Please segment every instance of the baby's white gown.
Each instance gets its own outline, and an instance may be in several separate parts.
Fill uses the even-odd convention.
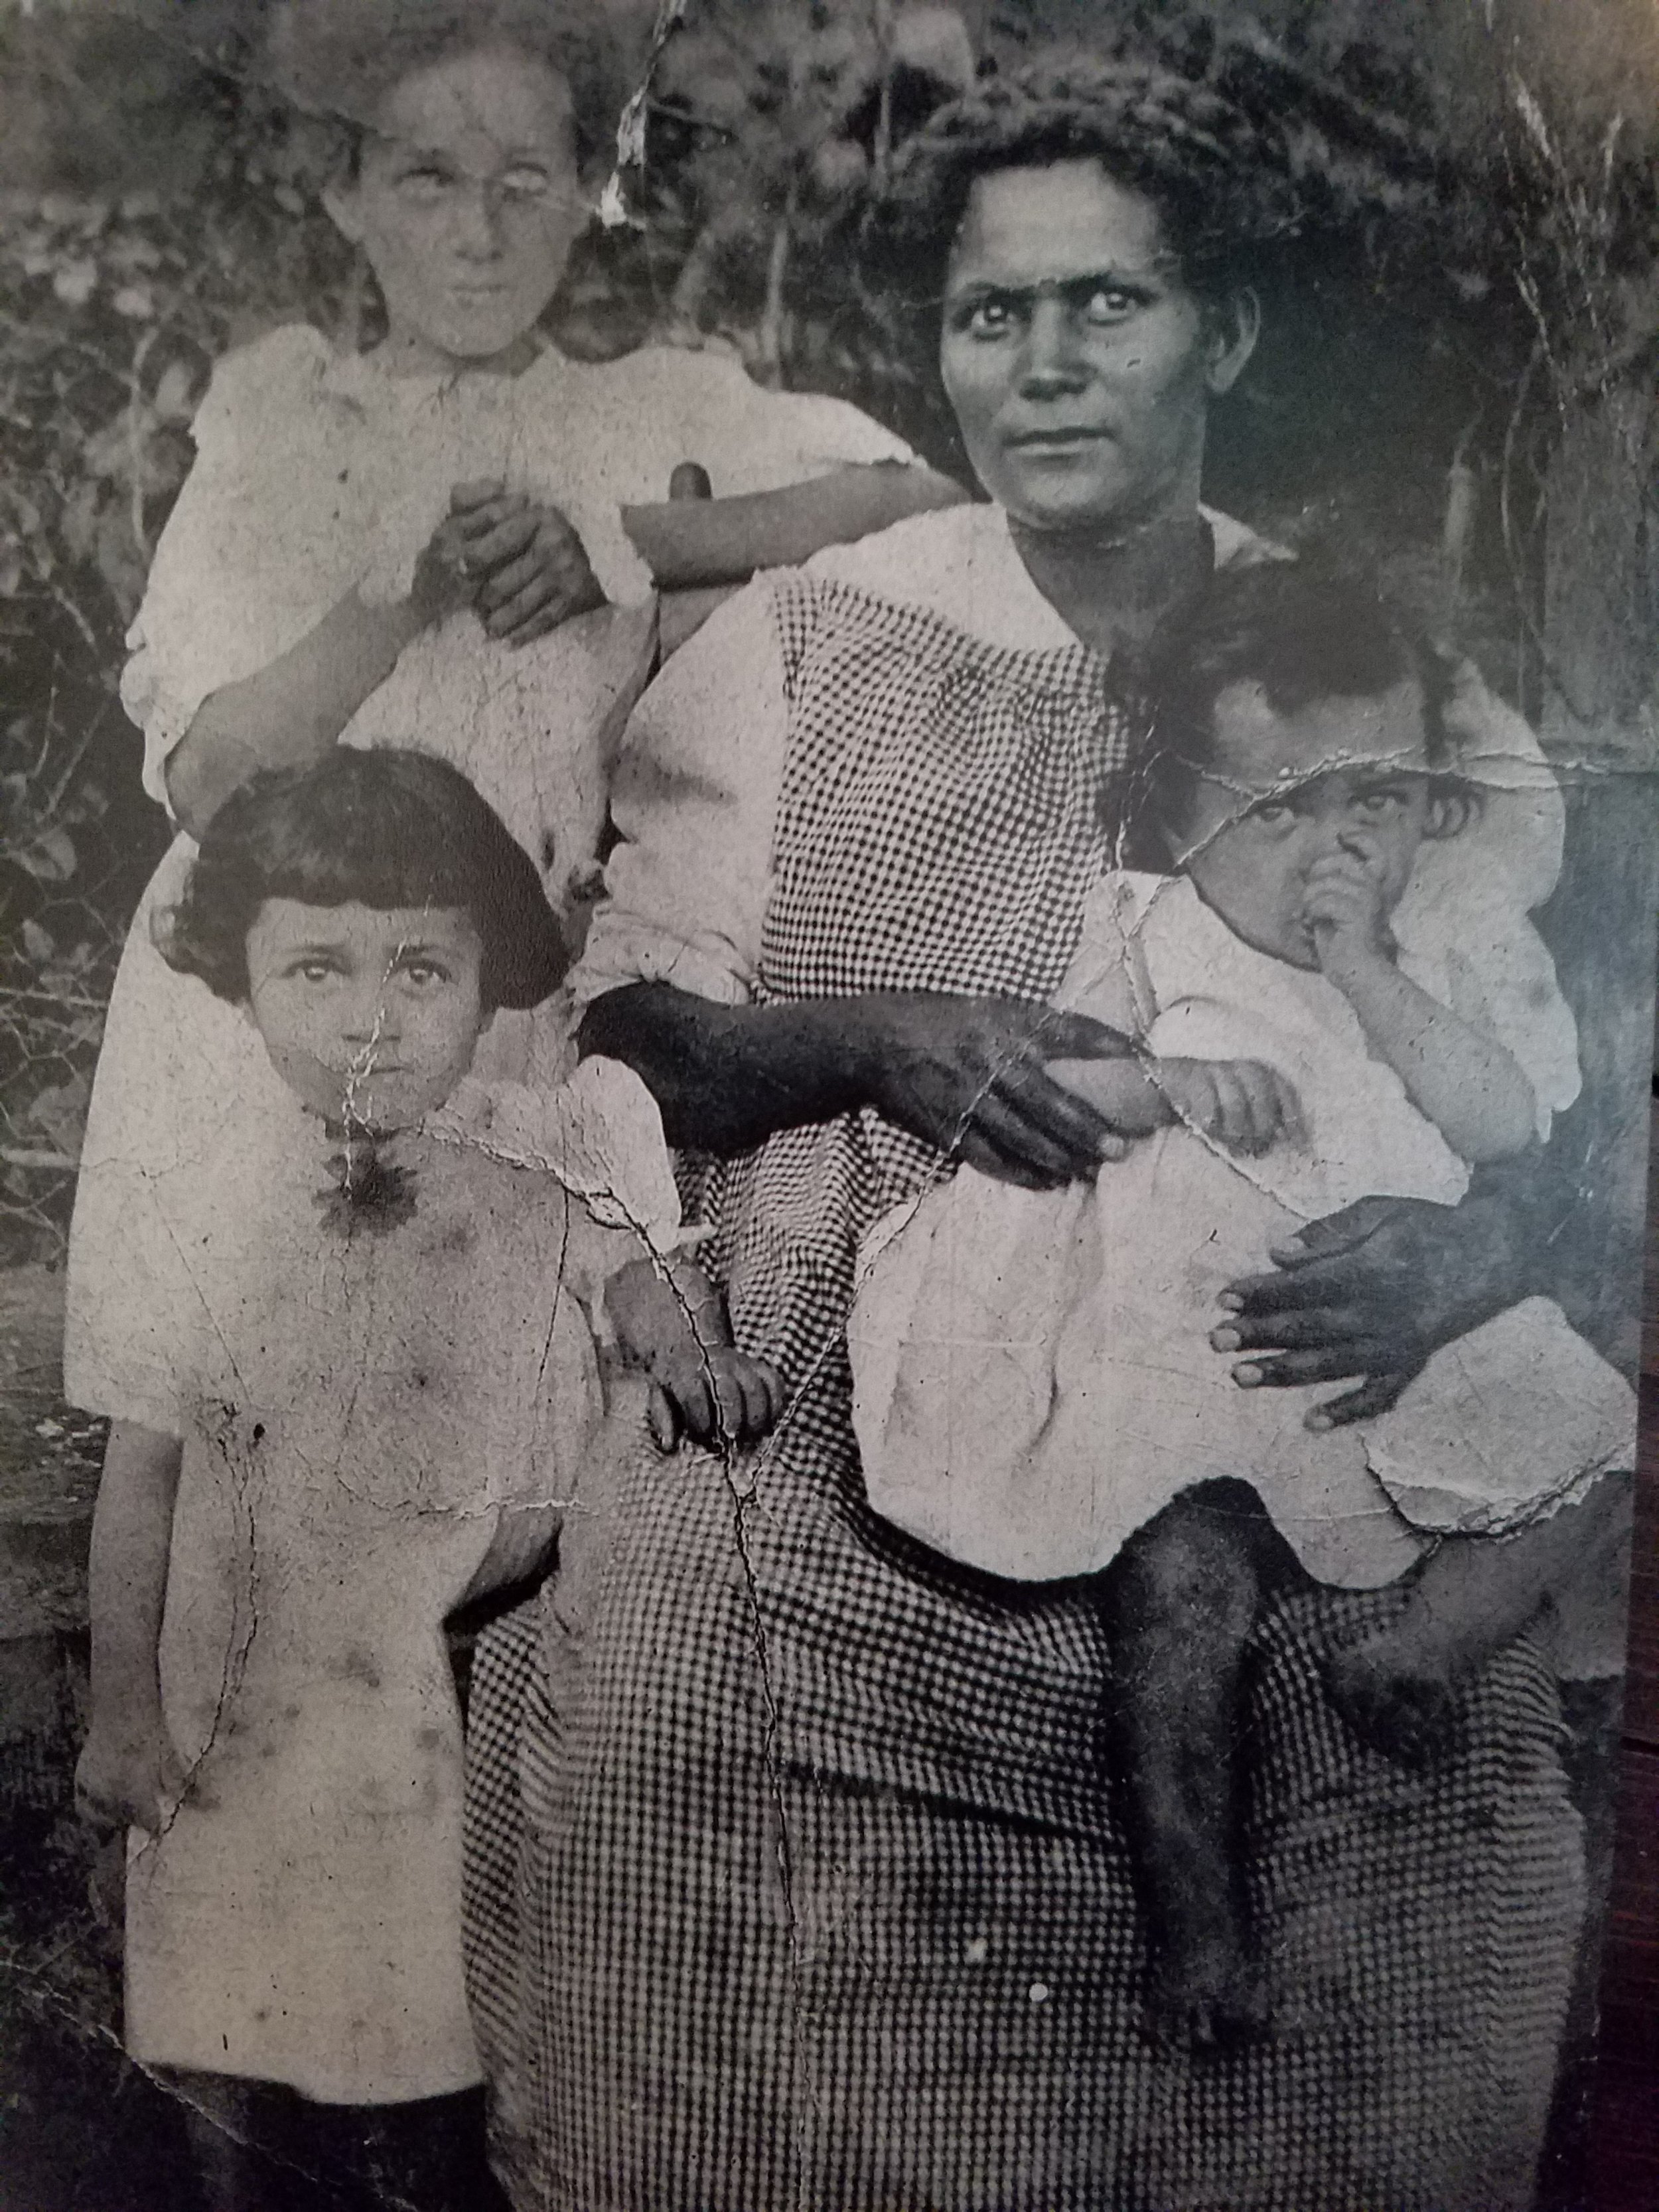
[[[1412,1565],[1439,1529],[1504,1530],[1579,1492],[1601,1470],[1633,1464],[1634,1394],[1546,1298],[1532,1298],[1439,1351],[1387,1416],[1344,1431],[1310,1433],[1303,1417],[1335,1388],[1242,1390],[1208,1341],[1228,1282],[1267,1268],[1269,1245],[1372,1193],[1456,1203],[1469,1175],[1389,1067],[1370,1056],[1358,1019],[1334,984],[1249,948],[1200,900],[1188,880],[1124,874],[1103,879],[1058,1003],[1097,1012],[1099,980],[1129,971],[1145,1043],[1155,1055],[1266,1061],[1296,1085],[1310,1142],[1239,1158],[1181,1125],[1159,1132],[1088,1183],[1031,1194],[963,1168],[872,1238],[850,1330],[855,1418],[869,1498],[883,1516],[949,1555],[1000,1576],[1042,1581],[1095,1571],[1180,1491],[1213,1477],[1249,1480],[1312,1576],[1349,1589],[1379,1586]],[[1443,904],[1409,891],[1394,921],[1404,973],[1510,1049],[1533,1081],[1542,1133],[1578,1090],[1575,1035],[1547,952],[1520,908],[1504,896]]]

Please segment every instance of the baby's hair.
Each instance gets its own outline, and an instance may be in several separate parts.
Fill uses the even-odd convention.
[[[356,902],[373,909],[459,908],[470,913],[483,944],[482,991],[490,1008],[529,1008],[556,989],[569,963],[567,950],[533,863],[467,779],[451,765],[413,750],[336,748],[310,769],[264,771],[236,791],[209,823],[179,904],[162,917],[160,946],[172,967],[202,979],[219,997],[239,1005],[249,995],[246,938],[265,901],[281,898],[324,908]]]
[[[1378,592],[1309,562],[1274,560],[1222,569],[1163,621],[1148,647],[1141,674],[1147,726],[1133,775],[1132,837],[1139,848],[1146,829],[1178,834],[1189,818],[1199,784],[1215,768],[1215,704],[1232,684],[1259,682],[1275,712],[1289,714],[1322,698],[1380,696],[1404,682],[1416,680],[1424,697],[1424,746],[1434,809],[1429,835],[1443,837],[1458,834],[1480,806],[1480,789],[1458,771],[1443,711],[1452,683],[1452,665],[1393,611]]]
[[[264,71],[272,89],[289,109],[330,132],[329,165],[355,168],[364,129],[372,126],[386,95],[405,77],[461,56],[501,48],[542,63],[562,79],[569,89],[576,156],[585,172],[612,154],[620,111],[630,88],[627,64],[606,0],[279,0],[267,34]]]

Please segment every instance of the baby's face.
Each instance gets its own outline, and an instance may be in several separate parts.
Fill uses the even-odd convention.
[[[366,253],[380,288],[388,317],[386,348],[398,367],[441,371],[483,362],[514,368],[562,275],[571,247],[587,219],[573,139],[568,88],[552,70],[521,54],[485,50],[443,61],[399,81],[382,103],[376,131],[365,135],[357,178],[331,188],[325,198],[337,226]]]
[[[460,908],[377,909],[355,903],[325,908],[276,897],[264,901],[248,935],[249,1014],[277,1072],[309,1111],[329,1121],[384,1133],[411,1125],[443,1102],[470,1067],[478,1037],[489,1019],[479,988],[483,945],[470,914]]]
[[[1215,703],[1213,759],[1172,855],[1206,902],[1246,943],[1294,965],[1311,969],[1319,964],[1312,933],[1304,919],[1310,871],[1320,861],[1341,855],[1375,882],[1382,911],[1391,914],[1407,886],[1431,814],[1421,687],[1408,680],[1376,698],[1320,698],[1287,715],[1274,709],[1259,683],[1237,683],[1222,692]]]

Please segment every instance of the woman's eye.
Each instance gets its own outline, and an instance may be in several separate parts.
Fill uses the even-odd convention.
[[[1098,325],[1119,322],[1133,311],[1139,302],[1134,295],[1121,287],[1103,285],[1091,294],[1085,306],[1085,319],[1091,324]]]
[[[400,971],[405,980],[421,988],[428,988],[448,980],[447,971],[437,963],[428,960],[416,960],[406,963]]]
[[[963,314],[959,325],[969,336],[981,338],[997,337],[1006,334],[1013,327],[1015,317],[1007,302],[994,299],[984,299],[973,303]]]
[[[1270,829],[1282,828],[1294,819],[1294,808],[1286,802],[1262,802],[1250,809],[1249,818]]]
[[[1374,817],[1385,817],[1398,809],[1403,803],[1401,793],[1382,790],[1360,793],[1358,804],[1361,811]]]
[[[334,975],[335,971],[331,964],[323,960],[307,960],[299,963],[289,973],[296,974],[309,984],[319,984],[327,981]]]

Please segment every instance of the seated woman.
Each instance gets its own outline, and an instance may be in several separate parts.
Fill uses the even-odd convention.
[[[623,1470],[611,1507],[571,1532],[544,1622],[524,1739],[523,1955],[489,2004],[508,2190],[522,2209],[842,2212],[1169,2212],[1172,2206],[1481,2212],[1528,2205],[1583,1897],[1579,1832],[1560,1767],[1555,1685],[1540,1651],[1518,1639],[1482,1675],[1452,1759],[1412,1776],[1357,1743],[1322,1692],[1317,1655],[1380,1602],[1366,1594],[1296,1589],[1261,1631],[1246,1857],[1282,2031],[1273,2043],[1194,2055],[1146,2037],[1147,1952],[1098,1724],[1107,1672],[1097,1608],[1077,1584],[1022,1589],[924,1551],[870,1511],[853,1435],[844,1330],[860,1238],[957,1157],[1030,1188],[1090,1177],[1123,1140],[1040,1063],[1125,1049],[1101,1024],[1049,1008],[1115,836],[1100,787],[1125,761],[1130,720],[1112,663],[1211,568],[1262,559],[1261,543],[1199,503],[1208,410],[1241,374],[1256,332],[1253,252],[1285,220],[1277,156],[1212,89],[1127,63],[990,82],[939,116],[907,149],[887,211],[892,308],[941,387],[988,501],[916,521],[749,586],[678,656],[636,712],[614,803],[623,839],[586,955],[584,1044],[630,1062],[659,1099],[671,1142],[716,1155],[707,1204],[739,1343],[778,1359],[794,1398],[765,1455]],[[1344,1286],[1371,1343],[1328,1340],[1305,1380],[1393,1373],[1522,1293],[1506,1200],[1376,1224]],[[1387,1316],[1401,1244],[1427,1254],[1409,1332]],[[494,1690],[474,1685],[481,1743]]]

